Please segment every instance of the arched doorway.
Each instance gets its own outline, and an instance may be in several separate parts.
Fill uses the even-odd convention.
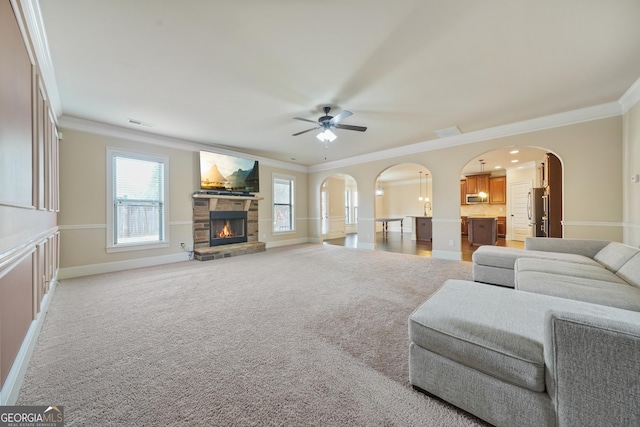
[[[325,179],[321,185],[321,200],[320,204],[321,212],[321,231],[323,240],[341,239],[350,236],[357,240],[358,197],[357,184],[355,180],[352,176],[344,174],[336,174]]]
[[[505,147],[484,153],[470,160],[461,171],[460,181],[461,195],[461,231],[463,254],[464,260],[466,245],[473,247],[481,244],[493,244],[520,247],[526,237],[533,236],[562,237],[562,170],[561,161],[552,153],[539,147]],[[470,218],[480,218],[478,222],[484,218],[496,218],[496,229],[497,239],[493,242],[476,242],[470,228]],[[552,201],[550,194],[555,195]]]
[[[431,217],[433,205],[432,192],[432,177],[429,169],[422,165],[413,163],[405,163],[390,167],[384,170],[376,177],[375,208],[376,232],[376,249],[394,252],[416,254],[430,256],[432,243],[431,234],[432,230]]]

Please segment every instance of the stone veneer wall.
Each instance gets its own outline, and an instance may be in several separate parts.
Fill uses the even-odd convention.
[[[258,222],[259,218],[258,209],[258,199],[242,199],[202,196],[193,198],[193,222],[194,254],[195,258],[202,261],[212,259],[246,254],[265,250],[265,244],[258,242],[259,235]],[[210,218],[209,211],[247,211],[247,242],[210,247]]]

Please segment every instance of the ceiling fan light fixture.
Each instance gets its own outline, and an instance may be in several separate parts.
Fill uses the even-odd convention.
[[[317,135],[318,139],[322,142],[333,142],[337,137],[330,129],[326,129]]]

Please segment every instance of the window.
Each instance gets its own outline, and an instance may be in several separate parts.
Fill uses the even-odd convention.
[[[358,205],[357,190],[353,189],[347,189],[345,192],[345,220],[346,224],[357,224],[357,215]]]
[[[168,244],[166,207],[168,199],[167,194],[168,158],[160,156],[114,150],[109,148],[107,157],[108,161],[107,171],[108,192],[107,213],[107,247],[108,251],[140,249],[145,249],[152,245],[166,246]]]
[[[277,176],[274,175],[273,182],[273,232],[293,231],[295,230],[294,223],[294,179],[291,177]]]
[[[358,224],[358,191],[354,189],[350,189],[346,191],[345,198],[345,208],[347,212],[346,219],[347,217],[347,224]]]

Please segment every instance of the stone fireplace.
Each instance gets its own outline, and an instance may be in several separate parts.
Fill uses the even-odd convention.
[[[266,250],[266,244],[258,241],[259,232],[258,227],[258,201],[263,198],[247,196],[215,195],[203,193],[194,193],[193,198],[193,220],[194,258],[202,261],[259,252]]]

